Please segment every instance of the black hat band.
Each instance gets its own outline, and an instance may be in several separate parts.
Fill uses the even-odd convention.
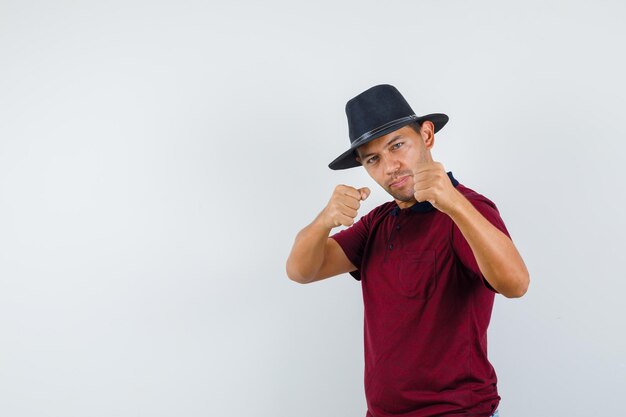
[[[419,118],[414,114],[412,115],[393,120],[382,125],[363,134],[352,143],[352,149],[359,146],[373,136],[382,131],[393,125],[398,124],[404,123],[412,120],[416,120]]]

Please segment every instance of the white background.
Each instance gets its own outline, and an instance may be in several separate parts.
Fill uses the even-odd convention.
[[[437,136],[433,156],[462,183],[494,200],[530,271],[532,284],[524,298],[511,300],[497,295],[489,335],[489,355],[499,378],[501,417],[622,415],[626,381],[624,237],[625,59],[624,3],[620,1],[432,1],[221,2],[128,0],[104,2],[58,1],[0,1],[0,416],[78,416],[365,416],[361,285],[347,274],[304,286],[288,280],[284,265],[296,233],[324,207],[336,183],[373,188],[360,214],[391,198],[361,168],[332,172],[326,165],[349,146],[344,102],[380,82],[396,85],[418,114],[443,111],[451,120]]]

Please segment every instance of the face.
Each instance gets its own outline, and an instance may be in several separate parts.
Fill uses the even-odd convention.
[[[405,126],[359,147],[357,151],[358,155],[357,159],[363,166],[371,177],[395,199],[399,207],[404,208],[409,206],[416,202],[414,194],[413,170],[417,162],[432,162],[430,151],[434,143],[434,125],[428,121],[423,121],[419,133],[409,126]]]

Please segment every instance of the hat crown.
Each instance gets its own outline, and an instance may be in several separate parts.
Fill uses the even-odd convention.
[[[434,133],[438,132],[448,121],[448,116],[442,113],[432,113],[418,117],[404,98],[394,86],[387,84],[381,84],[370,88],[348,101],[345,108],[346,114],[348,119],[349,137],[351,144],[350,148],[333,160],[328,166],[333,170],[351,168],[361,165],[357,158],[356,150],[361,146],[375,139],[395,131],[412,122],[420,124],[426,120],[431,121],[434,125]]]
[[[349,133],[351,144],[364,134],[395,120],[407,117],[415,114],[411,107],[402,95],[394,86],[387,84],[382,84],[370,88],[348,101],[345,108],[348,121]]]

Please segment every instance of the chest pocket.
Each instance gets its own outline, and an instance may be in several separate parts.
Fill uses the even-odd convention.
[[[403,254],[398,267],[398,275],[397,280],[400,291],[406,296],[411,298],[426,299],[431,297],[437,286],[437,277],[435,272],[436,258],[435,250],[424,250],[426,251],[412,252],[407,251]]]

